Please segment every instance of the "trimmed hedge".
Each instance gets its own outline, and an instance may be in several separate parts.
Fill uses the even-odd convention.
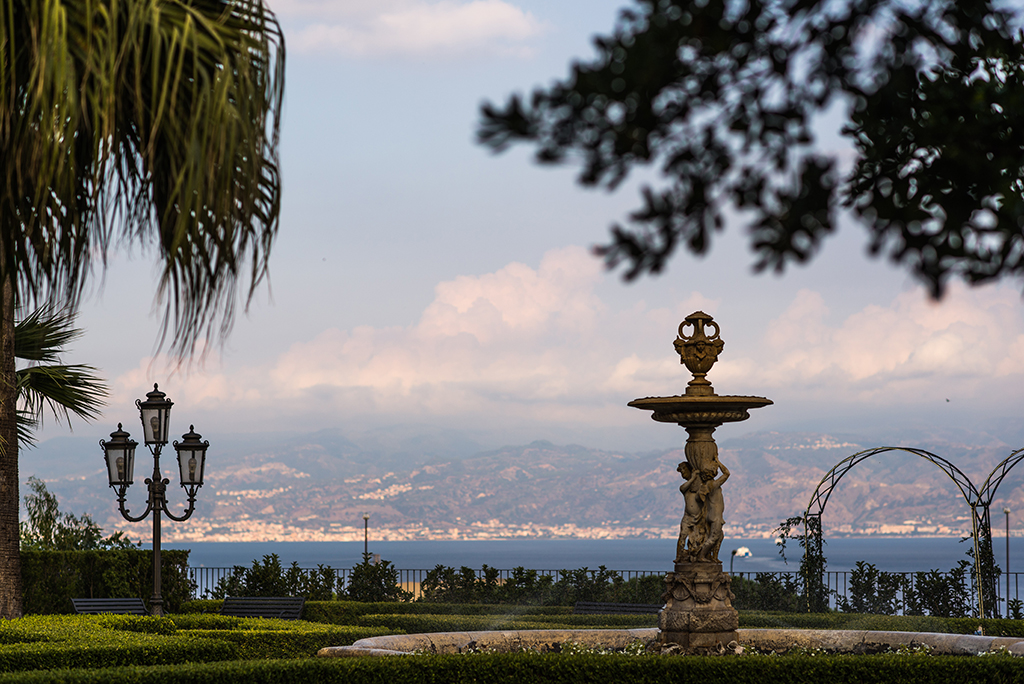
[[[414,602],[383,602],[373,603],[350,601],[307,601],[302,616],[304,620],[333,624],[357,624],[356,620],[359,616],[377,614],[420,614],[443,615],[499,615],[518,614],[541,615],[570,615],[573,607],[565,606],[517,606],[494,604],[441,604]],[[222,600],[196,600],[182,604],[181,613],[216,613],[222,605]]]
[[[152,551],[139,549],[120,549],[116,550],[70,551],[21,551],[23,594],[23,607],[25,614],[74,614],[71,598],[114,598],[141,597],[148,601],[153,588]],[[193,595],[193,587],[188,574],[188,550],[163,550],[161,555],[162,595],[166,612],[177,612]]]
[[[358,625],[390,627],[411,633],[431,631],[458,631],[484,629],[508,629],[507,625],[527,622],[552,627],[634,627],[657,626],[657,615],[573,615],[569,606],[519,606],[484,604],[376,603],[344,601],[326,602],[307,602],[303,615],[304,620],[335,625]],[[911,631],[974,634],[980,626],[986,635],[1024,637],[1024,622],[1006,619],[946,618],[926,616],[892,616],[839,613],[800,613],[752,611],[740,610],[739,616],[740,627],[750,628],[842,629],[886,631]],[[204,600],[185,603],[183,610],[193,614],[216,613],[222,601]],[[218,615],[206,615],[210,619],[217,619]]]
[[[279,658],[310,658],[324,646],[347,645],[363,638],[401,632],[393,628],[328,625],[308,622],[249,618],[242,619],[210,615],[191,615],[159,618],[127,615],[99,615],[95,616],[32,616],[10,621],[0,621],[0,672],[75,667],[101,668],[117,666],[216,661],[223,660]]]
[[[307,682],[349,684],[378,684],[382,682],[426,683],[441,682],[456,684],[479,682],[495,684],[522,684],[529,681],[556,684],[657,684],[698,681],[702,684],[790,684],[794,682],[857,684],[864,682],[935,684],[1019,681],[1024,675],[1024,663],[1008,657],[984,657],[846,656],[726,657],[718,658],[535,654],[526,653],[465,656],[421,656],[409,658],[370,658],[245,661],[167,666],[37,672],[0,676],[0,682],[35,684],[65,683],[70,684],[202,684],[277,684]]]
[[[925,616],[894,616],[839,613],[772,613],[753,611],[739,611],[740,628],[844,629],[853,630],[934,632],[960,634],[975,634],[980,627],[985,635],[996,636],[1024,637],[1024,622],[1006,619],[948,618]]]
[[[203,662],[238,658],[238,648],[229,642],[199,637],[185,637],[163,633],[151,622],[144,627],[129,631],[110,628],[112,618],[134,616],[30,616],[17,620],[0,622],[0,632],[5,636],[0,647],[0,672],[75,667],[99,668],[117,666],[168,663]],[[160,618],[142,618],[151,621],[160,621]]]
[[[222,630],[190,630],[190,637],[206,637],[230,642],[235,645],[238,659],[311,658],[323,647],[349,645],[363,638],[399,633],[402,631],[389,628],[359,627],[333,627],[332,629],[288,630],[268,630],[250,629],[226,631]]]
[[[627,628],[656,626],[658,616],[652,615],[603,616],[597,615],[573,616],[545,616],[529,615],[479,616],[435,615],[424,614],[408,615],[381,614],[360,616],[357,620],[360,626],[385,628],[411,634],[437,632],[516,630],[591,628]]]

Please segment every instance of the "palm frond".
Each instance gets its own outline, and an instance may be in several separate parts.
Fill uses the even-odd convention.
[[[41,417],[44,407],[49,407],[57,419],[69,424],[72,413],[85,420],[97,419],[108,395],[107,387],[92,366],[80,365],[56,365],[32,366],[17,371],[18,389],[24,412]]]
[[[284,71],[284,39],[274,16],[260,0],[5,0],[0,3],[0,136],[5,154],[0,157],[0,220],[5,231],[0,269],[15,276],[21,301],[37,303],[53,296],[74,306],[95,258],[105,261],[108,248],[117,237],[156,249],[164,266],[156,301],[165,307],[163,334],[170,334],[174,351],[187,355],[198,338],[226,334],[237,307],[239,285],[247,286],[247,304],[267,272],[267,259],[277,230],[280,205],[278,146]]]
[[[15,357],[32,362],[29,366],[16,371],[17,394],[19,401],[17,421],[19,443],[31,446],[34,442],[33,433],[42,423],[47,407],[58,422],[70,426],[72,413],[85,421],[97,418],[108,394],[108,389],[94,367],[81,364],[64,365],[60,363],[60,355],[68,343],[81,335],[82,331],[74,327],[75,313],[69,308],[45,306],[36,309],[17,322],[15,328]]]
[[[43,305],[16,322],[15,329],[15,357],[22,360],[40,363],[57,363],[60,351],[82,334],[81,330],[74,327],[75,313],[69,308],[60,308],[50,305]]]

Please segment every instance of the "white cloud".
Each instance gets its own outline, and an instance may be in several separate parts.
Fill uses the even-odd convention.
[[[972,288],[955,283],[941,302],[931,301],[919,288],[899,294],[887,305],[871,305],[841,321],[830,325],[828,307],[819,293],[803,289],[764,333],[763,348],[744,358],[721,363],[725,376],[761,384],[791,396],[833,397],[837,400],[890,404],[931,401],[953,394],[961,399],[991,399],[990,391],[1024,372],[1024,311],[1019,293],[1005,286]]]
[[[604,276],[600,262],[580,246],[549,251],[536,268],[514,262],[495,272],[457,278],[437,285],[434,298],[413,326],[327,329],[260,367],[200,372],[173,382],[172,398],[195,411],[232,411],[252,428],[279,428],[297,420],[322,426],[334,420],[372,420],[380,424],[427,420],[468,427],[512,425],[641,426],[635,412],[624,405],[635,397],[681,393],[690,377],[670,346],[680,321],[697,308],[715,315],[720,303],[696,292],[670,307],[650,308],[641,300],[621,309],[610,309],[596,293]],[[719,320],[728,346],[709,376],[719,393],[767,395],[783,407],[820,415],[839,406],[916,405],[949,397],[997,406],[1018,398],[1024,366],[1024,313],[1018,293],[1006,287],[968,288],[954,285],[941,303],[933,303],[918,289],[900,294],[887,304],[872,304],[841,320],[834,320],[821,294],[801,289],[765,330],[744,329],[742,321]],[[124,405],[152,380],[153,368],[147,358],[133,371],[116,380],[111,405]]]
[[[289,47],[301,51],[330,52],[359,57],[399,56],[404,57],[451,57],[480,54],[523,56],[530,54],[530,41],[544,31],[544,25],[530,13],[504,0],[378,0],[371,2],[348,0],[288,0],[272,5],[289,29],[287,35]]]

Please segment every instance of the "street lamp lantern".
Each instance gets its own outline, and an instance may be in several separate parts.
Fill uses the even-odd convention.
[[[116,431],[110,434],[110,441],[101,440],[100,444],[104,451],[107,467],[109,484],[111,487],[128,486],[133,483],[134,459],[134,454],[137,442],[131,439],[129,434],[122,429],[120,422]]]
[[[158,385],[154,382],[154,391],[147,393],[146,401],[137,400],[136,404],[140,411],[142,423],[144,430],[144,441],[147,446],[162,446],[167,444],[169,431],[169,415],[173,402],[167,399],[165,394],[158,389]]]
[[[179,465],[181,486],[187,488],[197,488],[202,486],[206,451],[209,445],[209,441],[201,441],[201,435],[194,432],[194,426],[190,425],[190,432],[183,435],[181,442],[174,441],[173,445],[177,452]]]
[[[127,489],[133,484],[134,452],[138,443],[118,423],[118,430],[112,433],[109,441],[100,440],[107,466],[109,485],[117,491],[118,508],[123,518],[131,522],[139,522],[153,514],[153,569],[154,593],[150,600],[150,608],[153,615],[163,616],[163,601],[161,593],[161,514],[180,522],[190,518],[195,509],[196,492],[203,484],[206,451],[209,445],[190,425],[190,432],[184,435],[181,442],[175,441],[173,445],[177,453],[181,486],[186,490],[187,508],[181,516],[173,514],[167,507],[166,489],[170,481],[162,476],[160,465],[160,454],[168,440],[170,408],[174,405],[154,383],[154,390],[147,394],[146,401],[136,400],[144,430],[144,440],[153,457],[153,475],[145,480],[148,491],[146,510],[140,515],[134,517],[125,505]]]

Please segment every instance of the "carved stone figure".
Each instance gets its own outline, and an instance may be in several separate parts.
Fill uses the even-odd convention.
[[[676,563],[691,561],[687,548],[688,541],[691,549],[702,542],[700,527],[704,517],[704,508],[699,497],[700,481],[700,471],[693,470],[689,464],[684,461],[677,468],[686,481],[680,487],[680,491],[683,495],[685,504],[684,513],[680,525],[680,532],[677,547]]]
[[[706,531],[703,542],[696,555],[696,560],[706,562],[719,562],[718,553],[724,537],[724,513],[725,507],[722,486],[730,475],[730,471],[716,459],[716,463],[723,473],[719,478],[712,480],[708,479],[702,487],[702,492],[707,487],[707,492],[704,498],[704,506]],[[713,478],[714,471],[710,471]],[[702,479],[707,476],[702,475]]]
[[[681,520],[677,551],[676,562],[719,562],[717,555],[724,536],[724,499],[721,488],[730,475],[730,471],[715,458],[710,467],[698,471],[688,462],[680,463],[677,469],[686,481],[679,488],[684,497],[684,514]],[[723,474],[719,477],[714,478],[720,468]]]

